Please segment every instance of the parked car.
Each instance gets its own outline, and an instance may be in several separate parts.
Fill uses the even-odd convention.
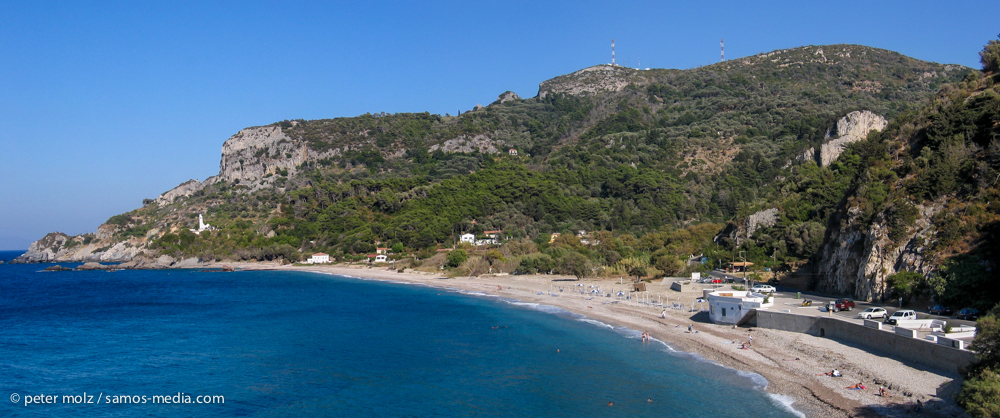
[[[858,314],[858,318],[866,319],[881,318],[885,319],[888,318],[888,312],[883,308],[868,308]]]
[[[913,320],[917,319],[916,312],[912,310],[899,310],[890,316],[885,322],[891,325],[897,325],[899,320]]]
[[[849,299],[839,299],[835,301],[836,308],[840,310],[852,311],[856,306],[853,300]]]
[[[751,292],[752,291],[756,293],[772,293],[776,292],[776,290],[773,286],[767,285],[756,285],[751,288]]]
[[[979,310],[972,308],[965,308],[958,311],[957,319],[970,320],[977,320],[979,316]]]
[[[929,314],[949,316],[953,314],[953,312],[951,308],[941,305],[937,305],[928,308]]]

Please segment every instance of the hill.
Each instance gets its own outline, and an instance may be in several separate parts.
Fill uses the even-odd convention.
[[[889,51],[854,45],[831,45],[782,50],[689,70],[638,70],[601,64],[540,83],[538,96],[524,100],[507,91],[492,104],[455,115],[409,114],[368,114],[350,118],[286,121],[242,130],[223,143],[219,174],[202,182],[192,180],[145,203],[141,209],[113,217],[95,233],[72,237],[54,234],[34,244],[22,261],[65,259],[113,260],[198,257],[205,260],[296,259],[323,250],[341,260],[362,258],[380,242],[425,259],[436,248],[453,246],[460,234],[502,229],[505,245],[499,248],[511,271],[525,259],[567,270],[571,253],[582,255],[591,267],[634,272],[676,274],[687,268],[688,255],[712,252],[713,263],[749,248],[754,260],[776,268],[811,259],[834,239],[826,225],[862,168],[835,160],[848,144],[902,116],[910,117],[940,90],[977,73],[968,68],[924,62]],[[780,200],[779,232],[767,231],[766,236],[783,238],[780,255],[757,235],[732,227],[712,242],[726,223],[771,207]],[[194,234],[199,212],[217,229]],[[566,236],[584,230],[582,242]],[[555,231],[565,236],[549,243]]]

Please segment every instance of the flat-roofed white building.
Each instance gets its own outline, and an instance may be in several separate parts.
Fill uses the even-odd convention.
[[[708,294],[710,320],[714,323],[721,324],[735,324],[753,309],[757,309],[774,305],[771,302],[765,303],[765,295],[748,291],[723,290],[719,290]]]
[[[306,262],[312,264],[323,263],[329,263],[330,259],[329,255],[325,253],[314,253]]]

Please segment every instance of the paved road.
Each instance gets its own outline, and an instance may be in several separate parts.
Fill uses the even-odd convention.
[[[774,309],[788,309],[795,313],[809,315],[813,314],[825,316],[829,314],[825,308],[827,302],[842,298],[808,291],[803,291],[783,286],[775,286],[777,291],[774,295]],[[837,312],[832,315],[855,320],[858,313],[870,307],[880,307],[885,308],[890,316],[900,308],[881,304],[855,301],[856,306],[854,310]],[[920,319],[938,319],[945,320],[953,326],[963,325],[976,326],[976,321],[960,320],[953,316],[929,315],[925,307],[906,307],[903,309],[912,309],[917,312]],[[718,270],[707,273],[712,277],[716,277],[724,280],[729,279],[738,284],[743,282],[742,275],[727,274]],[[806,299],[814,301],[810,307],[802,307],[801,302]],[[801,294],[801,299],[796,299]]]

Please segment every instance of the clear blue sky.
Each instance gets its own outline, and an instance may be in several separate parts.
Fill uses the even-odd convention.
[[[685,69],[719,61],[719,38],[726,38],[726,57],[733,58],[795,46],[849,43],[889,49],[923,60],[979,67],[977,52],[1000,32],[997,1],[936,2],[792,1],[753,5],[749,2],[673,1],[626,2],[564,1],[352,2],[160,2],[147,1],[63,2],[7,0],[0,2],[0,228],[0,250],[22,249],[51,230],[74,234],[93,231],[110,216],[140,207],[141,203],[193,177],[202,180],[217,173],[222,142],[242,128],[283,120],[341,117],[379,111],[452,113],[491,102],[508,89],[524,97],[535,97],[540,81],[610,60],[610,39],[616,38],[619,63],[636,66]]]

